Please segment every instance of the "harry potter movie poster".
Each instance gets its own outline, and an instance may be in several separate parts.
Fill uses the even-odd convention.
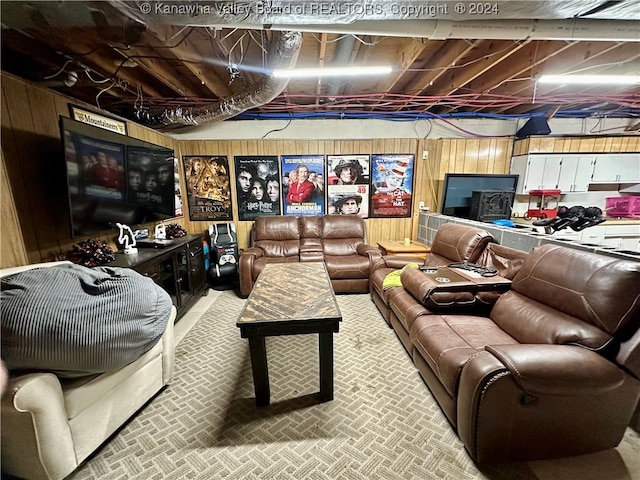
[[[384,217],[409,217],[411,213],[413,182],[414,154],[373,154],[372,159],[372,190],[370,216],[379,218]]]
[[[147,207],[154,211],[161,212],[169,217],[175,215],[174,199],[175,195],[174,162],[173,152],[169,150],[140,147],[128,147],[127,152],[127,195],[128,203],[140,207]]]
[[[188,206],[190,221],[232,221],[231,191],[229,177],[229,164],[226,156],[182,156],[183,166],[185,173]]]
[[[259,216],[266,215],[281,215],[281,186],[277,156],[237,156],[233,158],[235,162],[236,195],[240,221],[252,220]]]
[[[324,191],[318,187],[318,175],[323,176],[324,172],[324,156],[320,155],[287,156],[283,155],[281,160],[283,180],[282,185],[282,194],[284,209],[284,215],[299,216],[319,216],[324,214]]]

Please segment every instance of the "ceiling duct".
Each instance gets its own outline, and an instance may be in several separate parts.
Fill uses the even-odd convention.
[[[351,58],[354,49],[356,40],[353,35],[347,35],[342,37],[338,43],[336,49],[331,65],[333,67],[342,67],[349,66],[351,62]],[[327,97],[333,97],[337,95],[344,84],[339,78],[334,78],[328,81]]]
[[[343,34],[426,38],[432,40],[461,39],[548,40],[640,42],[640,22],[612,20],[594,20],[580,19],[558,20],[501,20],[497,22],[489,20],[467,21],[427,20],[392,20],[359,21],[349,25],[334,24],[312,25],[299,25],[279,24],[270,26],[270,30],[291,29],[309,32],[319,32]]]
[[[480,20],[471,12],[461,13],[453,9],[462,3],[451,0],[434,3],[417,0],[355,0],[351,2],[288,0],[245,1],[201,0],[195,2],[157,1],[153,0],[135,1],[109,0],[108,4],[143,25],[197,26],[271,30],[273,34],[268,56],[269,69],[285,69],[295,66],[302,42],[302,32],[324,32],[357,35],[365,34],[435,39],[478,39],[618,41],[640,41],[640,23],[623,19],[634,18],[636,0],[609,3],[601,9],[602,0],[565,0],[561,2],[498,2],[500,21]],[[166,124],[200,125],[227,119],[271,101],[286,88],[289,79],[278,79],[265,75],[263,79],[251,89],[211,106],[192,108],[177,108],[163,112],[162,122]],[[592,12],[598,19],[574,18],[581,12]],[[330,85],[328,93],[339,91],[339,85]]]
[[[165,111],[162,117],[162,122],[166,125],[180,124],[195,126],[223,120],[233,117],[249,109],[257,107],[270,102],[284,90],[288,84],[289,78],[276,78],[266,73],[262,80],[246,91],[235,95],[223,101],[208,106],[195,108],[177,108]],[[268,63],[267,70],[291,68],[295,66],[300,50],[302,42],[302,34],[298,32],[287,31],[283,32],[273,32],[273,36],[268,49]]]
[[[198,2],[132,1],[110,0],[111,4],[129,17],[143,23],[234,28],[379,35],[437,39],[509,39],[607,41],[640,41],[640,23],[631,19],[637,18],[637,0],[610,1],[603,4],[602,0],[564,0],[560,2],[547,1],[472,3],[476,7],[500,9],[483,12],[482,20],[478,20],[478,12],[455,0],[443,0],[437,3],[420,0],[355,0],[349,3],[332,0],[276,0],[254,1],[198,0]]]

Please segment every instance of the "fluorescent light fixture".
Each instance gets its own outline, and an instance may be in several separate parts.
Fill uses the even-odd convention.
[[[601,85],[627,85],[640,84],[640,75],[543,75],[539,77],[538,82],[544,84],[556,84]]]
[[[283,69],[277,70],[273,70],[272,74],[276,78],[310,78],[332,76],[352,76],[390,74],[393,68],[389,66],[372,66],[370,67],[338,67],[316,68]]]

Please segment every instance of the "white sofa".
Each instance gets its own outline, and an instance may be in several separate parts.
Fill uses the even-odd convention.
[[[3,473],[26,479],[40,479],[55,480],[64,478],[72,472],[94,451],[172,379],[174,364],[174,323],[176,311],[173,307],[166,330],[157,344],[137,360],[117,370],[101,374],[71,379],[62,379],[51,373],[34,373],[17,376],[11,376],[1,402],[1,464]],[[50,262],[0,270],[0,277],[36,267],[51,266],[67,262]]]

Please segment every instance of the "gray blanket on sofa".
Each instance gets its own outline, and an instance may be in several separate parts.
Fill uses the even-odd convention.
[[[0,311],[1,319],[1,356],[10,370],[45,370],[67,377],[98,373],[119,368],[134,361],[157,344],[166,328],[172,306],[170,296],[151,280],[130,269],[111,267],[90,268],[71,264],[29,270],[4,277],[1,282]]]

